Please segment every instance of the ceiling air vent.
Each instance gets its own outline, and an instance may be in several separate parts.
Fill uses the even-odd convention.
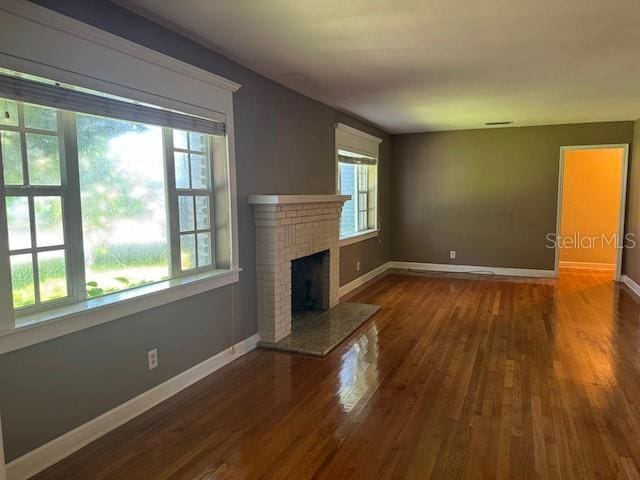
[[[509,125],[515,123],[512,121],[495,121],[491,122],[486,122],[485,125],[488,126],[494,126]]]

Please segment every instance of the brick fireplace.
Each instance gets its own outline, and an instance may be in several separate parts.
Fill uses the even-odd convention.
[[[276,343],[290,334],[292,325],[292,261],[322,253],[321,265],[322,271],[315,281],[314,289],[322,292],[321,309],[331,308],[338,303],[339,278],[339,228],[342,205],[351,197],[343,195],[251,195],[248,202],[253,206],[256,228],[256,253],[258,304],[258,332],[263,342]]]

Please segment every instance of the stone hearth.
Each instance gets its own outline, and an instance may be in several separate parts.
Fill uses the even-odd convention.
[[[292,304],[291,293],[291,262],[296,259],[308,256],[319,252],[328,251],[328,283],[328,299],[324,301],[326,309],[338,304],[339,278],[339,225],[342,206],[350,197],[343,195],[251,195],[248,202],[253,206],[256,226],[256,251],[258,306],[258,332],[263,342],[276,343],[291,333]]]

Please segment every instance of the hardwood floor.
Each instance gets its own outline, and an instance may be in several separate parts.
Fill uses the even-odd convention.
[[[610,275],[593,272],[563,272],[559,281],[457,278],[392,273],[355,296],[355,300],[383,305],[381,311],[327,358],[319,359],[263,350],[254,351],[38,476],[42,479],[247,479],[502,478],[640,478],[640,304],[631,293],[611,281]]]

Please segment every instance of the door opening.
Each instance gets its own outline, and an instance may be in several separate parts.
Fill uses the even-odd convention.
[[[628,144],[613,145],[581,146],[561,147],[555,251],[555,275],[560,275],[563,270],[572,269],[597,271],[602,274],[610,273],[612,278],[619,282],[621,273],[622,251],[624,243],[624,226],[627,170],[628,166]]]

